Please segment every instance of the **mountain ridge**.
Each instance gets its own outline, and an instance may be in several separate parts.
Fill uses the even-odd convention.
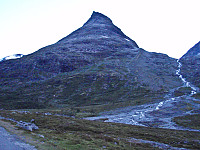
[[[181,73],[184,75],[182,76],[191,82],[191,83],[199,87],[200,89],[200,41],[193,46],[193,47],[188,50],[186,54],[184,54],[180,59],[181,64],[182,62],[182,66]]]
[[[200,41],[197,43],[184,54],[180,59],[184,59],[182,58],[193,56],[200,55]]]

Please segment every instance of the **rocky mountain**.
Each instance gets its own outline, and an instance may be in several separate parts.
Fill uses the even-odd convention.
[[[101,104],[123,102],[129,101],[139,103],[143,103],[151,101],[156,97],[168,92],[169,89],[174,88],[182,84],[176,73],[178,65],[175,59],[171,58],[164,54],[148,52],[138,46],[135,41],[126,36],[118,27],[113,24],[110,18],[98,12],[94,12],[89,19],[83,26],[70,34],[56,43],[45,47],[29,55],[24,56],[20,59],[1,61],[0,64],[0,108],[36,108],[55,107],[78,106],[96,104]]]
[[[182,63],[181,72],[182,73],[184,78],[185,78],[193,84],[199,87],[200,87],[200,40],[198,43],[194,45],[191,49],[189,49],[187,53],[180,58],[180,62]]]

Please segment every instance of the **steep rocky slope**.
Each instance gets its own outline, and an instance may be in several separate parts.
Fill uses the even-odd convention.
[[[176,70],[178,65],[175,59],[171,58],[164,54],[148,52],[138,47],[135,41],[126,36],[121,30],[112,23],[111,19],[100,13],[93,12],[91,18],[80,28],[61,40],[54,44],[40,49],[34,53],[15,60],[8,60],[0,62],[0,107],[8,108],[40,108],[52,106],[53,107],[76,106],[96,104],[103,104],[111,102],[132,101],[146,97],[154,98],[156,94],[162,94],[166,92],[170,89],[181,85],[181,81],[176,74]]]
[[[193,84],[199,87],[200,87],[200,42],[198,42],[198,43],[194,45],[191,49],[189,49],[187,53],[181,57],[180,61],[182,64],[181,72],[185,78]]]

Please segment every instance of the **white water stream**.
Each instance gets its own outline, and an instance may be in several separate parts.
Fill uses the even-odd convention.
[[[200,108],[200,104],[194,102],[196,101],[200,101],[192,97],[195,93],[196,94],[199,89],[186,80],[181,74],[181,64],[178,59],[177,61],[178,65],[178,70],[177,68],[176,73],[182,81],[183,82],[183,86],[171,90],[171,92],[165,96],[165,100],[162,101],[158,103],[140,105],[138,106],[132,106],[124,108],[120,108],[113,111],[106,112],[97,117],[93,117],[87,118],[85,119],[94,120],[95,120],[103,118],[107,118],[106,122],[113,122],[129,124],[135,125],[146,126],[154,127],[167,128],[174,129],[193,130],[191,129],[186,129],[179,126],[175,124],[172,120],[172,118],[179,116],[187,115],[193,113],[191,112],[197,110]],[[189,87],[192,89],[190,94],[186,94],[181,96],[174,97],[172,92],[182,87]]]
[[[176,74],[177,74],[184,84],[185,87],[190,87],[192,89],[190,97],[191,96],[192,96],[197,93],[197,87],[194,87],[193,84],[192,86],[190,82],[186,81],[185,77],[184,79],[183,77],[180,73],[182,64],[178,61],[180,60],[177,60],[177,61],[179,65],[178,66],[178,70],[176,70]]]

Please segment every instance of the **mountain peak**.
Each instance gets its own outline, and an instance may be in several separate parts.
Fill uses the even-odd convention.
[[[91,16],[88,21],[83,25],[86,26],[84,25],[98,24],[111,24],[109,25],[113,24],[111,19],[103,14],[98,12],[93,11],[92,15]]]
[[[112,22],[110,18],[103,14],[98,12],[93,11],[91,18],[102,18],[110,20]]]
[[[177,87],[177,85],[181,85],[181,81],[174,74],[177,64],[176,60],[162,54],[151,53],[139,48],[135,41],[126,36],[118,27],[113,24],[110,18],[98,12],[93,12],[86,24],[70,34],[56,43],[42,48],[36,52],[17,60],[4,61],[0,62],[0,108],[13,109],[17,108],[21,109],[53,107],[68,107],[92,105],[97,104],[120,103],[129,102],[133,100],[138,100],[138,97],[147,96],[156,95],[171,88]]]
[[[83,45],[87,50],[88,52],[88,49],[93,49],[91,50],[97,52],[97,49],[105,50],[107,50],[107,48],[105,49],[105,38],[108,40],[113,42],[109,44],[113,45],[113,49],[116,49],[117,46],[115,46],[120,44],[118,43],[124,43],[120,45],[122,46],[126,46],[124,47],[129,48],[135,49],[133,48],[139,48],[135,41],[134,41],[127,36],[122,32],[120,28],[119,28],[113,24],[111,19],[103,14],[98,12],[93,11],[92,15],[91,16],[85,24],[80,28],[73,32],[69,35],[58,41],[58,43],[68,43],[69,45],[70,39],[76,39],[83,40],[84,38],[85,43],[88,43],[88,44],[84,45],[82,40],[82,43],[81,41],[82,47],[81,49],[84,51]],[[88,45],[89,43],[92,44],[90,48],[88,48]],[[116,39],[118,39],[117,43],[114,44],[115,41],[116,43]],[[102,46],[100,45],[104,45],[104,49]],[[109,45],[108,43],[107,47]]]

